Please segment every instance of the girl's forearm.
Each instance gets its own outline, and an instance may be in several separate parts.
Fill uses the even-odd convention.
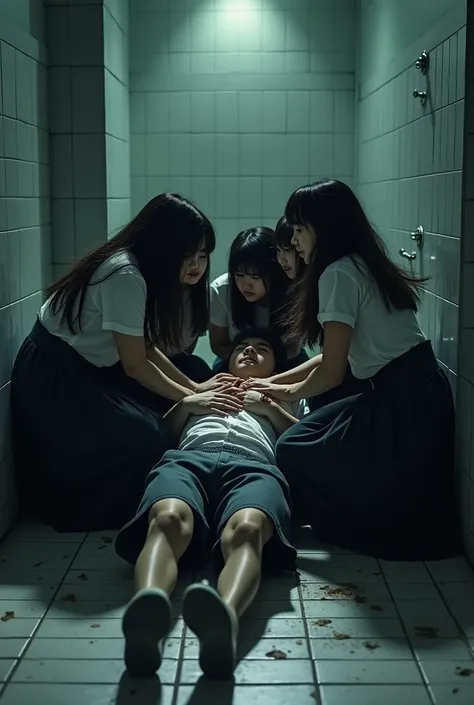
[[[189,390],[193,392],[197,392],[197,384],[178,369],[164,353],[154,346],[147,349],[147,358],[165,375],[179,386]]]
[[[276,384],[294,384],[302,382],[307,379],[310,374],[322,363],[322,354],[318,354],[294,368],[285,372],[272,376],[269,380]]]

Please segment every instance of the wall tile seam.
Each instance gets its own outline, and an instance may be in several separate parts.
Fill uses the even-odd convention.
[[[102,68],[104,69],[104,72],[108,72],[121,86],[129,91],[129,83],[124,83],[122,79],[113,72],[110,67],[106,65],[104,60],[104,62],[103,67],[102,66],[102,65],[97,68]],[[82,68],[80,67],[72,66],[71,68]],[[129,80],[128,78],[127,76],[127,80]],[[84,68],[86,67],[81,67]]]
[[[129,34],[119,23],[114,15],[106,4],[103,5],[104,10],[109,16],[113,21],[117,27],[122,33],[125,37],[129,37]]]

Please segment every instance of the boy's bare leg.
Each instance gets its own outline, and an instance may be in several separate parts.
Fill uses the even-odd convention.
[[[171,605],[169,597],[176,583],[178,572],[178,562],[188,547],[193,535],[194,521],[192,509],[184,502],[177,499],[167,499],[156,502],[150,509],[147,539],[135,566],[135,584],[137,592],[127,607],[123,619],[123,630],[126,642],[125,651],[125,661],[128,671],[134,676],[153,676],[161,665],[161,641],[168,633],[171,627]]]
[[[192,510],[186,503],[178,499],[165,499],[157,502],[151,507],[149,514],[149,525],[147,538],[136,564],[135,571],[135,586],[137,591],[142,589],[151,587],[160,588],[170,595],[175,586],[178,575],[178,562],[188,547],[192,538],[194,526],[194,519]]]
[[[224,601],[233,611],[239,619],[254,600],[260,585],[261,575],[261,565],[263,546],[273,537],[273,522],[259,509],[244,509],[233,515],[227,523],[222,534],[221,543],[225,564],[218,581],[218,591]]]
[[[206,584],[194,584],[186,590],[183,608],[183,615],[187,624],[200,639],[200,664],[205,675],[216,679],[230,678],[235,668],[238,620],[253,601],[259,588],[261,576],[261,563],[263,547],[273,536],[273,523],[263,511],[256,509],[244,509],[237,512],[229,519],[222,533],[221,544],[225,565],[219,577],[217,592]]]

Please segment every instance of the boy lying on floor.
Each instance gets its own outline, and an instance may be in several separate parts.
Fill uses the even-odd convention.
[[[126,667],[133,676],[153,676],[160,667],[162,642],[172,626],[170,596],[177,579],[179,561],[186,551],[199,560],[211,536],[214,555],[222,567],[216,591],[206,582],[193,584],[185,590],[183,602],[183,619],[200,640],[200,666],[206,676],[219,679],[231,678],[235,667],[238,620],[252,602],[259,588],[262,562],[282,570],[294,570],[296,553],[289,540],[290,523],[289,492],[287,482],[275,465],[274,447],[278,436],[297,421],[307,409],[301,402],[292,414],[260,393],[240,389],[241,381],[250,377],[267,377],[282,369],[286,362],[283,343],[269,331],[256,329],[239,335],[228,367],[233,377],[222,390],[197,394],[180,400],[165,416],[179,443],[178,450],[169,450],[147,478],[144,495],[135,517],[118,533],[115,549],[120,557],[135,564],[136,593],[127,607],[123,619]]]

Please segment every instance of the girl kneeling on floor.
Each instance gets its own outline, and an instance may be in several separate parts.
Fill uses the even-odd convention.
[[[380,558],[407,560],[440,559],[461,551],[457,506],[454,499],[454,409],[451,388],[416,320],[421,280],[390,261],[380,236],[374,231],[351,188],[338,181],[327,179],[298,189],[287,203],[286,216],[294,228],[293,245],[307,264],[303,288],[288,317],[294,336],[311,344],[321,341],[323,353],[293,372],[301,374],[301,381],[290,384],[283,374],[275,381],[254,381],[252,386],[278,400],[291,401],[326,394],[340,385],[349,363],[354,376],[351,392],[319,408],[281,436],[277,445],[277,464],[288,479],[300,522],[311,525],[319,539]]]
[[[190,201],[170,193],[153,198],[118,235],[84,257],[61,279],[51,286],[37,321],[18,353],[12,375],[13,430],[22,509],[63,532],[119,527],[137,504],[147,473],[168,447],[168,433],[159,415],[180,399],[213,385],[214,381],[199,384],[212,373],[197,357],[187,370],[199,371],[199,377],[190,378],[164,352],[188,347],[208,327],[208,259],[215,246],[214,231],[209,221]]]
[[[239,331],[249,326],[256,326],[264,328],[270,326],[279,331],[280,336],[285,339],[285,329],[279,324],[288,301],[289,281],[278,261],[275,234],[271,228],[263,227],[255,227],[239,233],[233,241],[229,255],[228,272],[216,278],[211,284],[210,322],[209,333],[211,349],[218,357],[213,366],[214,372],[227,372],[229,358],[233,347],[232,343]],[[292,368],[307,359],[307,355],[298,342],[286,346],[288,359],[287,366]]]

